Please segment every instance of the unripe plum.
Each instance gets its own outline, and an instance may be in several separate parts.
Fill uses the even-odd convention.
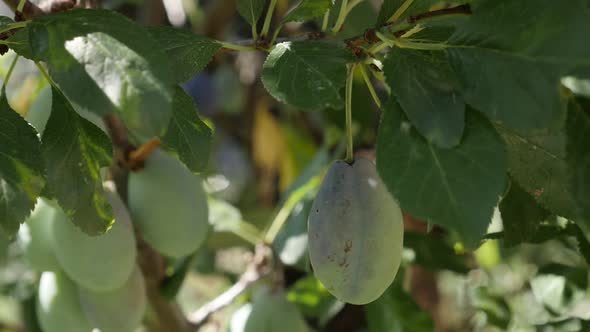
[[[136,253],[136,244],[131,222],[126,209],[117,194],[105,189],[106,196],[113,209],[115,220],[112,226],[106,233],[99,236],[90,236],[86,234],[68,220],[63,220],[53,223],[52,231],[56,256],[63,269],[70,278],[82,286],[95,291],[106,291],[120,288],[128,279],[135,267]]]
[[[40,271],[57,271],[61,269],[55,254],[53,247],[53,239],[51,231],[54,222],[69,222],[66,216],[60,208],[43,198],[39,198],[34,209],[29,217],[20,227],[18,234],[18,241],[24,252],[25,258],[33,269]]]
[[[136,267],[127,282],[121,287],[111,291],[99,292],[92,291],[83,287],[79,288],[80,301],[83,311],[93,327],[97,328],[102,332],[126,332],[135,331],[140,324],[145,312],[147,302],[145,285],[143,275],[139,267]]]
[[[190,254],[198,249],[207,237],[209,231],[207,197],[204,191],[200,177],[192,173],[179,161],[159,150],[155,150],[148,158],[143,169],[129,175],[129,207],[133,220],[142,233],[144,238],[154,249],[167,256],[178,258]]]
[[[77,286],[62,272],[47,272],[42,273],[39,284],[36,310],[39,322],[44,332],[88,332],[93,331],[82,310],[79,302]]]
[[[373,163],[367,159],[359,158],[351,164],[340,160],[333,163],[325,177],[312,207],[308,220],[308,241],[311,263],[316,276],[334,296],[345,302],[353,304],[365,304],[376,300],[388,287],[394,279],[400,265],[403,246],[403,226],[401,210],[382,182]]]

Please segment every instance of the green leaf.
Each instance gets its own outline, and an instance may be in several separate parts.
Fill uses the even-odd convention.
[[[473,110],[467,111],[464,137],[460,145],[452,149],[442,149],[430,144],[418,134],[402,116],[400,106],[392,101],[387,106],[382,117],[377,142],[377,168],[382,179],[395,198],[399,200],[402,210],[418,218],[455,230],[469,246],[476,246],[491,220],[493,211],[504,188],[506,165],[505,151],[501,140],[487,120]]]
[[[14,21],[12,18],[4,16],[0,16],[0,29],[3,29],[8,27],[8,25],[14,23]]]
[[[74,10],[40,17],[27,25],[31,45],[36,59],[46,61],[49,67],[51,76],[72,103],[99,116],[117,112],[135,139],[142,140],[161,135],[167,127],[171,111],[171,93],[169,89],[172,79],[170,73],[169,60],[144,28],[137,25],[123,16],[112,11],[104,10]]]
[[[167,55],[174,77],[175,82],[180,83],[188,80],[204,69],[221,47],[221,44],[211,39],[202,36],[198,36],[186,29],[180,29],[168,27],[151,27],[147,30]]]
[[[570,104],[570,114],[573,112],[571,120],[568,120],[568,142],[566,148],[567,154],[571,159],[568,169],[571,173],[572,193],[576,206],[580,208],[578,213],[580,218],[575,219],[579,224],[583,224],[584,229],[590,235],[590,150],[588,147],[588,134],[590,131],[590,103],[586,103],[582,100],[572,100]]]
[[[337,301],[321,283],[321,282],[311,274],[296,281],[294,285],[289,290],[287,294],[287,299],[297,305],[302,314],[307,317],[318,318],[321,320],[325,315],[329,315],[333,309]]]
[[[0,232],[7,236],[13,236],[18,230],[19,226],[26,218],[34,207],[36,200],[44,185],[43,175],[44,171],[41,155],[40,143],[34,128],[29,125],[19,114],[12,110],[7,101],[4,90],[0,99]]]
[[[482,311],[486,314],[486,318],[489,324],[499,327],[503,330],[507,330],[511,320],[511,312],[510,307],[505,298],[491,293],[489,288],[485,287],[479,287],[473,290],[473,300],[475,308]]]
[[[429,332],[434,331],[434,324],[432,318],[415,303],[411,296],[402,289],[400,284],[396,282],[377,300],[365,306],[368,324],[368,332],[381,332],[385,331],[392,332]]]
[[[548,275],[539,275],[530,281],[532,292],[537,300],[539,302],[550,309],[556,312],[562,311],[564,306],[564,300],[566,288],[566,279],[562,276],[546,274]]]
[[[345,23],[338,33],[338,36],[341,40],[344,39],[357,37],[375,26],[375,22],[377,18],[375,14],[375,9],[371,1],[362,1],[353,7],[346,17]],[[338,1],[334,0],[333,5],[330,11],[328,22],[328,27],[333,27],[338,19],[343,1],[339,0]]]
[[[172,117],[166,134],[162,139],[165,148],[176,152],[179,156],[181,161],[193,172],[200,172],[204,170],[208,163],[211,146],[212,132],[210,128],[199,118],[196,106],[193,102],[192,98],[186,94],[179,85],[174,92],[173,111]]]
[[[306,110],[311,110],[327,108],[343,108],[343,100],[341,90],[345,84],[347,71],[346,64],[355,61],[353,55],[340,44],[318,41],[309,42],[286,42],[277,44],[268,57],[264,64],[262,74],[262,80],[269,93],[276,99],[292,106]]]
[[[590,216],[587,205],[590,196],[583,196],[589,193],[577,193],[575,188],[589,178],[588,170],[580,160],[588,158],[589,154],[584,136],[590,129],[590,118],[579,106],[574,100],[570,100],[566,123],[560,131],[546,131],[524,132],[509,129],[500,125],[496,126],[507,144],[509,171],[513,178],[517,182],[544,207],[559,215],[581,222]]]
[[[528,193],[515,182],[512,182],[508,194],[502,200],[499,207],[502,217],[504,232],[504,243],[508,246],[531,242],[538,229],[539,225],[548,217],[550,213],[539,205],[532,196]]]
[[[101,168],[110,164],[111,156],[111,144],[109,138],[98,128],[78,115],[60,91],[54,88],[52,91],[53,99],[51,114],[42,138],[42,152],[45,159],[47,171],[47,186],[49,190],[69,217],[81,230],[90,235],[98,235],[107,230],[112,221],[112,213],[111,208],[104,194],[100,172]]]
[[[464,125],[465,104],[459,90],[460,86],[451,68],[445,53],[440,51],[419,51],[406,49],[394,48],[383,63],[386,80],[397,100],[412,123],[421,134],[430,142],[440,147],[449,148],[458,144],[463,133]]]
[[[380,26],[386,23],[396,11],[403,3],[404,0],[384,0],[381,6],[378,16],[377,22],[376,26]]]
[[[447,270],[459,273],[467,273],[470,269],[467,263],[466,256],[456,254],[454,248],[445,241],[444,238],[427,234],[422,234],[409,231],[404,232],[404,247],[412,249],[415,253],[415,257],[412,263],[433,270]]]
[[[293,266],[303,271],[309,271],[308,241],[307,234],[307,218],[311,209],[313,199],[308,196],[295,205],[286,223],[278,234],[273,243],[275,249],[279,258],[281,259],[282,263],[288,266]]]
[[[300,22],[309,20],[324,15],[332,6],[332,0],[301,0],[296,7],[292,9],[289,13],[287,13],[282,22],[284,23],[293,21]]]
[[[9,47],[15,52],[19,55],[25,58],[30,59],[34,58],[29,40],[29,30],[25,28],[21,29],[15,30],[14,34],[9,37],[6,41],[10,42]]]
[[[307,233],[307,218],[319,186],[310,186],[310,182],[314,181],[314,177],[324,172],[332,160],[332,156],[326,147],[321,148],[293,182],[281,195],[281,200],[279,205],[283,205],[288,200],[299,192],[300,200],[296,203],[289,216],[285,224],[278,233],[273,243],[273,246],[282,263],[288,266],[293,266],[303,271],[309,271],[309,263]]]
[[[251,25],[255,25],[262,14],[267,0],[236,0],[237,9],[240,15]]]
[[[558,128],[565,116],[565,109],[560,97],[559,80],[562,75],[580,67],[590,67],[590,44],[585,42],[590,31],[590,14],[580,0],[569,1],[567,5],[551,0],[533,0],[511,1],[481,0],[474,9],[474,13],[466,23],[460,27],[450,39],[447,50],[454,68],[461,83],[465,100],[471,105],[487,114],[490,118],[500,122],[511,128],[524,130],[546,128]]]

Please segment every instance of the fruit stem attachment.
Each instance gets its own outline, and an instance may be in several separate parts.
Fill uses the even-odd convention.
[[[353,150],[353,145],[352,122],[352,89],[353,85],[355,64],[347,64],[348,71],[346,83],[345,100],[346,98],[345,106],[346,128],[347,145],[346,148],[346,162],[352,163],[354,159]]]
[[[139,170],[150,155],[159,147],[161,143],[158,138],[153,138],[148,141],[134,150],[130,152],[128,160],[128,166],[130,170],[134,171]]]

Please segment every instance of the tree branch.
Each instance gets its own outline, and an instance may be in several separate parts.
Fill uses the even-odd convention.
[[[390,23],[386,23],[377,27],[368,29],[362,34],[346,39],[345,42],[351,48],[357,47],[363,44],[373,44],[379,41],[375,33],[382,29],[394,30],[407,25],[412,25],[424,20],[439,17],[451,15],[470,15],[472,12],[469,4],[446,8],[427,12],[410,16]],[[292,38],[277,38],[276,43],[291,41],[291,42],[298,41],[316,40],[323,39],[328,39],[330,36],[321,32],[312,32]],[[248,47],[252,46],[255,47],[260,46],[256,40],[249,39],[245,40],[232,41],[231,44],[239,46]],[[407,29],[396,31],[393,33],[398,37],[407,32]]]
[[[36,17],[41,16],[46,14],[46,12],[41,9],[41,8],[27,0],[23,8],[22,14],[22,18],[28,20]],[[6,5],[16,12],[17,7],[20,1],[21,0],[3,0]]]
[[[235,284],[223,293],[213,300],[207,303],[194,312],[188,315],[188,320],[193,324],[196,329],[205,324],[210,316],[216,312],[224,308],[234,302],[237,297],[259,280],[268,275],[273,271],[270,263],[272,255],[272,250],[266,245],[261,244],[256,246],[255,254],[246,271]]]

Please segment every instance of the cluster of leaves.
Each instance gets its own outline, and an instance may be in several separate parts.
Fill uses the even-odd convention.
[[[263,67],[262,80],[269,93],[280,101],[302,110],[313,110],[344,107],[343,91],[347,63],[379,62],[392,95],[384,107],[377,144],[377,165],[382,178],[406,212],[457,232],[468,247],[476,246],[487,229],[494,208],[507,191],[507,184],[514,181],[532,197],[527,204],[537,206],[579,222],[581,227],[587,228],[588,213],[584,188],[588,178],[588,151],[583,141],[590,119],[574,97],[560,85],[560,79],[567,75],[585,76],[589,66],[590,46],[583,41],[585,33],[590,31],[590,14],[585,1],[570,1],[566,4],[549,1],[475,1],[468,3],[470,16],[447,10],[450,16],[418,15],[437,5],[438,1],[391,1],[384,2],[375,30],[382,42],[391,48],[384,54],[366,53],[355,60],[343,43],[331,41],[292,41],[280,43],[273,48]],[[530,215],[534,223],[543,220],[541,215]],[[456,7],[462,2],[452,1]]]
[[[161,136],[164,147],[173,152],[194,172],[203,170],[208,159],[211,131],[200,119],[190,98],[177,84],[186,80],[205,66],[220,47],[219,43],[169,28],[144,29],[116,12],[104,10],[77,10],[40,17],[30,22],[10,38],[14,50],[21,56],[47,64],[52,90],[51,114],[44,129],[37,134],[36,130],[10,108],[3,93],[2,110],[2,133],[7,137],[2,146],[1,180],[2,184],[0,226],[6,236],[12,236],[32,209],[39,195],[55,198],[77,226],[89,234],[101,234],[108,228],[112,220],[110,208],[104,197],[100,169],[111,164],[111,143],[101,118],[113,113],[119,116],[127,128],[134,143],[139,144],[152,137]],[[190,72],[169,69],[166,52],[174,48],[174,53],[186,55],[183,66],[191,68]]]

